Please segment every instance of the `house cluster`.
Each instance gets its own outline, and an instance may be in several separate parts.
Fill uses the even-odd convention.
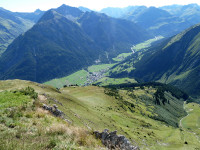
[[[89,74],[87,76],[87,80],[84,84],[84,86],[87,86],[95,82],[104,77],[106,76],[104,75],[108,70],[110,68],[105,68],[107,69],[102,69],[98,72],[89,72]]]

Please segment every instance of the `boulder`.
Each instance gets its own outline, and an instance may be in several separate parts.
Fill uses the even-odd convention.
[[[139,147],[137,146],[132,145],[129,140],[122,135],[117,135],[117,131],[114,131],[109,133],[109,131],[110,130],[106,129],[104,131],[100,133],[99,131],[94,131],[94,134],[96,138],[101,140],[104,145],[109,149],[113,149],[130,150],[139,150]]]

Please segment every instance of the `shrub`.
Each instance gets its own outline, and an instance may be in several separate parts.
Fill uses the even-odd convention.
[[[27,86],[29,87],[27,87],[24,89],[14,91],[13,93],[15,93],[19,92],[23,94],[24,95],[29,95],[31,98],[36,99],[38,98],[38,93],[35,92],[34,88]]]
[[[57,142],[54,138],[50,140],[48,145],[47,146],[48,149],[52,149],[56,146],[56,142]]]

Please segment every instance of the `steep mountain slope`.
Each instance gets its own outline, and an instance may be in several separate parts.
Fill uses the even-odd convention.
[[[109,55],[110,56],[107,56],[111,58],[117,54],[125,52],[130,52],[130,47],[134,44],[138,43],[144,40],[144,39],[148,39],[152,37],[152,36],[148,34],[145,30],[141,28],[134,23],[126,20],[121,19],[117,19],[106,16],[106,15],[94,12],[86,12],[78,21],[81,25],[82,29],[84,30],[86,34],[90,36],[98,46],[102,47]]]
[[[200,35],[200,24],[192,27],[179,34],[157,46],[150,48],[148,52],[143,57],[141,60],[134,64],[132,58],[123,64],[130,64],[132,61],[131,67],[134,68],[130,73],[125,74],[138,79],[145,81],[159,81],[172,84],[186,91],[191,94],[196,95],[200,95],[199,91],[200,83],[199,79],[200,61],[200,45],[199,41]]]
[[[1,72],[0,79],[10,79],[17,78],[30,80],[34,81],[43,82],[57,77],[61,77],[85,67],[94,63],[95,60],[100,59],[100,61],[108,61],[106,54],[109,59],[109,55],[113,50],[117,55],[123,51],[130,50],[131,45],[147,39],[151,36],[143,30],[138,28],[134,23],[122,20],[113,19],[101,14],[97,14],[93,12],[90,13],[86,12],[83,16],[81,11],[77,8],[70,7],[65,5],[63,5],[57,9],[52,9],[45,13],[35,26],[24,34],[18,37],[7,49],[0,59],[1,64],[0,71]],[[77,19],[81,14],[81,16],[77,24]],[[106,22],[101,24],[101,19]]]
[[[0,81],[1,99],[4,94],[11,95],[21,96],[19,92],[13,92],[16,91],[21,91],[18,89],[24,89],[29,86],[35,89],[39,96],[39,100],[34,103],[25,103],[25,106],[20,109],[22,113],[17,112],[14,119],[13,115],[9,115],[9,110],[13,109],[12,104],[10,109],[2,112],[4,116],[0,122],[0,128],[2,132],[0,134],[0,143],[11,147],[13,145],[8,143],[14,143],[20,147],[24,148],[29,145],[30,149],[34,147],[38,149],[44,148],[50,144],[56,148],[70,147],[76,149],[78,145],[86,149],[91,149],[95,148],[95,140],[88,135],[91,131],[96,130],[101,131],[106,128],[112,131],[117,130],[119,134],[125,135],[129,139],[131,143],[139,146],[141,150],[145,150],[147,147],[153,150],[162,149],[176,149],[180,150],[184,148],[193,149],[199,147],[198,139],[193,133],[193,128],[191,127],[189,131],[174,127],[165,122],[156,120],[163,117],[167,120],[171,120],[175,125],[179,124],[179,120],[186,115],[183,106],[183,99],[175,97],[169,91],[164,93],[165,97],[170,101],[164,105],[155,105],[155,100],[154,96],[158,89],[158,87],[151,85],[139,85],[134,87],[113,89],[94,86],[84,87],[68,87],[58,90],[52,87],[28,81],[14,80]],[[48,112],[42,109],[42,104],[45,104],[49,106],[56,104],[61,111],[65,114],[64,118],[73,123],[67,127],[67,125],[60,118],[55,118]],[[77,134],[72,134],[69,139],[70,132],[74,133],[74,129]],[[80,127],[85,129],[86,132],[81,132]],[[15,104],[19,104],[20,99],[17,99]],[[41,137],[44,144],[41,144]],[[32,145],[25,143],[32,142]],[[24,145],[19,142],[24,141]],[[184,144],[186,140],[189,144]],[[13,135],[11,141],[10,139],[11,135]],[[48,139],[51,135],[52,139]],[[8,100],[10,101],[15,98]]]
[[[34,23],[32,21],[23,19],[23,18],[18,17],[15,13],[9,11],[2,8],[0,8],[0,54],[4,52],[8,45],[19,35],[27,30],[32,27]]]
[[[4,72],[1,75],[1,79],[10,78],[14,78],[29,79],[29,80],[42,82],[74,71],[80,68],[88,65],[92,63],[95,59],[97,59],[101,51],[82,31],[80,27],[76,24],[70,21],[66,18],[53,10],[50,10],[45,14],[33,28],[24,34],[18,37],[8,48],[6,52],[2,55],[1,60],[1,72]]]

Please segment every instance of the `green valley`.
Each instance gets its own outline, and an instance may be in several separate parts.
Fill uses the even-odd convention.
[[[86,68],[78,71],[67,76],[66,77],[58,78],[45,82],[44,84],[50,85],[59,88],[61,88],[66,85],[68,86],[71,85],[76,85],[76,84],[80,86],[89,85],[95,83],[93,84],[104,85],[114,84],[129,83],[133,83],[138,82],[133,79],[129,78],[110,78],[109,76],[111,71],[115,71],[116,67],[115,66],[119,63],[123,61],[128,57],[131,57],[132,54],[136,52],[140,53],[138,54],[145,52],[147,49],[149,47],[156,42],[160,42],[159,41],[164,38],[162,36],[158,36],[158,37],[153,38],[133,46],[130,51],[133,51],[130,53],[123,53],[114,58],[112,58],[114,62],[113,62],[109,64],[105,64],[93,65]],[[131,72],[132,68],[127,67],[126,70],[126,71],[130,70]],[[109,69],[112,68],[115,67],[115,69],[110,69],[112,70]]]
[[[102,64],[100,65],[93,65],[88,67],[87,69],[78,71],[68,76],[61,78],[51,80],[44,83],[45,84],[53,86],[58,88],[62,88],[64,86],[76,85],[83,86],[91,84],[95,82],[104,77],[106,73],[109,69],[110,68],[116,64]]]

